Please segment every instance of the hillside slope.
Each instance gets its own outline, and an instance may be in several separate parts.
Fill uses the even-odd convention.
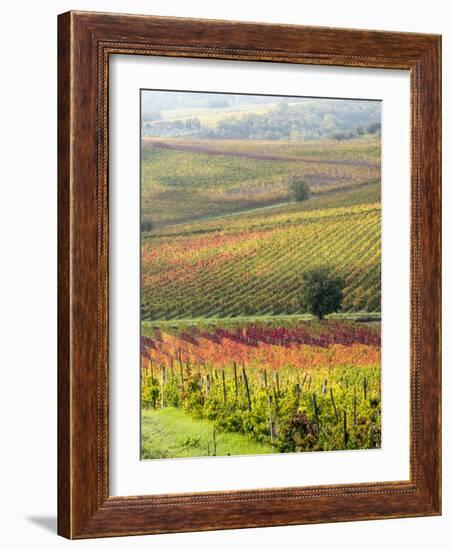
[[[142,244],[142,319],[149,320],[200,317],[224,317],[242,315],[289,314],[301,313],[299,298],[301,276],[307,269],[327,264],[344,276],[346,283],[343,311],[380,311],[380,279],[381,213],[379,201],[360,204],[308,209],[295,203],[279,207],[275,213],[270,210],[172,227],[145,238]]]
[[[172,139],[168,140],[143,140],[141,165],[142,183],[142,219],[152,223],[154,227],[159,227],[277,204],[292,200],[291,179],[296,178],[305,180],[314,194],[329,193],[336,190],[380,181],[380,146],[378,138],[356,139],[347,144],[336,144],[326,141],[297,146],[289,142],[264,142],[245,140],[225,140],[221,141]]]

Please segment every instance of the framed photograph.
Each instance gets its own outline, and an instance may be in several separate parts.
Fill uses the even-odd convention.
[[[79,538],[435,515],[441,514],[441,379],[440,374],[441,38],[433,35],[80,12],[59,15],[58,195],[59,213],[58,531],[67,538]]]

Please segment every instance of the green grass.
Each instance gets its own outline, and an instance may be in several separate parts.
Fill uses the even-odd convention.
[[[213,456],[214,450],[214,441],[213,436],[214,424],[206,420],[196,420],[177,408],[170,407],[160,410],[142,409],[141,459],[162,458],[175,458]],[[249,437],[236,433],[229,433],[216,431],[216,456],[259,454],[267,454],[277,452],[269,445],[253,441]]]

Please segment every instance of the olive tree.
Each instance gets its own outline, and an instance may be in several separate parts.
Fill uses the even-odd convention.
[[[305,272],[302,277],[302,282],[300,296],[300,304],[303,309],[310,312],[315,315],[322,320],[326,314],[338,311],[341,307],[345,283],[342,277],[334,273],[327,267],[321,267]]]

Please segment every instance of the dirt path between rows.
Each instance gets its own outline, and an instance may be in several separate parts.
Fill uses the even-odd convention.
[[[283,156],[248,152],[238,151],[230,151],[218,150],[196,145],[171,143],[163,141],[146,140],[145,144],[154,148],[174,150],[195,153],[200,153],[215,156],[230,156],[246,158],[258,160],[284,161],[301,162],[311,164],[320,164],[344,166],[351,166],[373,168],[379,168],[381,163],[367,161],[353,160],[342,160],[308,159],[297,157]]]

